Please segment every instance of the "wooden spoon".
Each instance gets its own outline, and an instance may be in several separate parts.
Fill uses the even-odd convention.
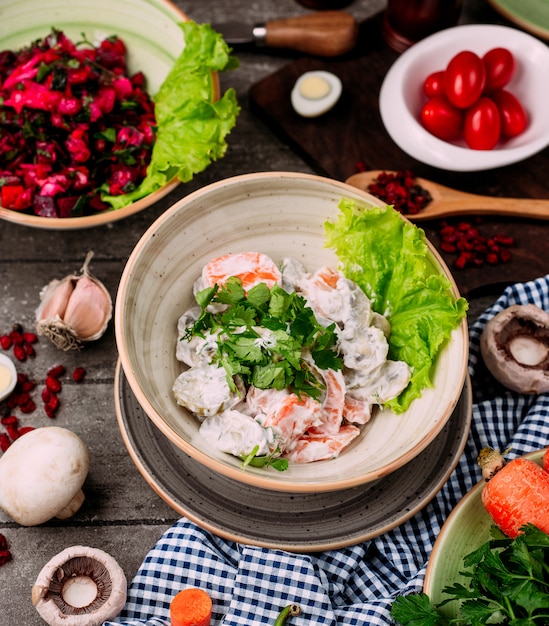
[[[514,216],[545,220],[549,220],[549,199],[514,198],[485,196],[460,191],[420,178],[415,178],[416,183],[431,193],[432,200],[426,207],[417,214],[405,216],[412,221],[417,221],[462,215],[482,215],[493,214],[501,216]],[[368,192],[368,186],[383,172],[379,170],[373,170],[355,174],[347,179],[346,183]]]

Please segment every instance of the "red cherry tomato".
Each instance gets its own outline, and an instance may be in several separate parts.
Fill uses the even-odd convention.
[[[500,137],[501,129],[501,117],[497,106],[494,101],[487,97],[481,97],[475,104],[470,107],[466,113],[464,123],[464,137],[467,144],[470,148],[478,150],[489,150],[495,147]]]
[[[463,123],[463,112],[450,104],[446,98],[439,96],[435,96],[427,101],[422,108],[420,117],[423,125],[430,133],[439,138],[448,141],[455,140],[461,136]]]
[[[493,99],[499,110],[501,118],[501,133],[506,137],[514,137],[520,134],[526,129],[528,122],[527,115],[520,101],[510,92],[502,89],[495,92],[489,95]]]
[[[498,47],[488,51],[482,58],[486,73],[486,82],[485,89],[487,92],[502,88],[509,82],[513,75],[515,68],[515,60],[513,55],[507,48]]]
[[[423,90],[426,96],[430,98],[437,96],[444,96],[444,71],[437,71],[430,74],[425,80],[423,86]]]
[[[459,108],[467,108],[474,104],[480,97],[485,86],[486,74],[484,65],[480,57],[474,53],[466,50],[459,53],[452,58],[447,67],[444,73],[444,83],[446,98],[455,106]]]

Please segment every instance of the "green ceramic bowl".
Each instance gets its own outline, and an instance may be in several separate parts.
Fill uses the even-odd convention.
[[[424,584],[424,591],[435,605],[447,598],[442,592],[442,588],[458,583],[468,585],[468,579],[459,574],[463,569],[463,558],[490,539],[490,529],[493,524],[492,519],[483,507],[481,499],[482,492],[485,482],[481,481],[470,490],[456,506],[446,521],[434,545],[427,568]],[[453,601],[441,608],[444,615],[450,618],[457,618],[458,601]],[[544,450],[540,450],[524,456],[541,464]]]
[[[99,41],[111,35],[118,35],[127,46],[129,70],[133,72],[140,70],[146,75],[149,94],[156,93],[184,46],[183,36],[179,23],[189,19],[180,9],[167,0],[46,0],[2,0],[0,11],[1,24],[0,49],[18,49],[49,34],[52,27],[61,30],[74,41],[78,41],[84,32],[90,41]],[[163,197],[177,185],[178,181],[174,180],[154,193],[121,209],[102,212],[90,216],[58,219],[25,214],[0,207],[0,218],[28,226],[49,229],[77,229],[96,226],[121,219],[144,209]],[[218,97],[219,91],[217,76],[213,76],[212,97]]]
[[[549,3],[545,0],[488,0],[489,4],[502,15],[507,19],[527,31],[537,36],[545,39],[549,39]]]

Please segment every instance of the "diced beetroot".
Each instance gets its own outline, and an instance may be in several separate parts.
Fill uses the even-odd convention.
[[[53,174],[44,179],[40,186],[40,196],[54,196],[67,191],[70,185],[68,178],[64,173],[60,173],[58,174]]]
[[[60,197],[56,200],[58,211],[58,217],[63,218],[73,217],[75,216],[73,212],[79,200],[79,196],[70,196],[68,197]]]
[[[116,141],[126,147],[131,146],[140,146],[144,143],[145,138],[144,134],[135,128],[131,126],[125,126],[119,130],[117,136]]]
[[[22,185],[4,185],[1,190],[1,203],[4,208],[8,208],[10,209],[15,208],[19,197],[23,193],[24,189]]]
[[[54,218],[58,217],[54,198],[50,196],[35,195],[33,202],[33,208],[34,214],[41,217]]]
[[[145,176],[155,138],[156,126],[153,101],[144,90],[145,77],[139,72],[129,77],[126,71],[126,47],[118,37],[110,37],[96,47],[86,43],[76,45],[60,31],[53,29],[49,35],[16,52],[8,51],[0,52],[0,113],[3,124],[0,139],[0,153],[3,158],[0,185],[2,206],[16,210],[24,210],[46,217],[69,217],[110,209],[109,205],[101,200],[101,193],[107,190],[116,195],[132,191]]]
[[[112,83],[118,98],[122,100],[128,98],[132,95],[133,91],[133,87],[131,82],[129,78],[125,77],[115,79]]]
[[[78,98],[72,97],[62,97],[59,102],[58,109],[58,113],[64,115],[73,116],[80,112],[82,108],[82,102]]]

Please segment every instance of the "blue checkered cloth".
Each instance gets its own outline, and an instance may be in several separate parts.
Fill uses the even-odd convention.
[[[479,449],[488,445],[502,450],[511,447],[510,458],[549,446],[549,394],[526,396],[511,392],[498,385],[486,370],[479,352],[479,340],[486,321],[510,305],[532,303],[549,312],[549,275],[536,280],[508,287],[491,307],[470,326],[469,371],[472,379],[474,403],[472,426],[464,452],[454,472],[435,498],[411,519],[382,536],[351,547],[319,553],[297,554],[240,544],[219,538],[183,518],[166,531],[146,557],[130,586],[126,606],[118,619],[105,625],[123,624],[127,626],[169,626],[169,605],[175,594],[184,587],[201,587],[213,598],[212,626],[242,626],[272,624],[283,607],[292,603],[300,604],[302,616],[290,618],[292,626],[349,625],[385,625],[393,623],[388,612],[396,595],[422,589],[426,566],[434,542],[446,518],[463,495],[482,478],[476,460]]]

